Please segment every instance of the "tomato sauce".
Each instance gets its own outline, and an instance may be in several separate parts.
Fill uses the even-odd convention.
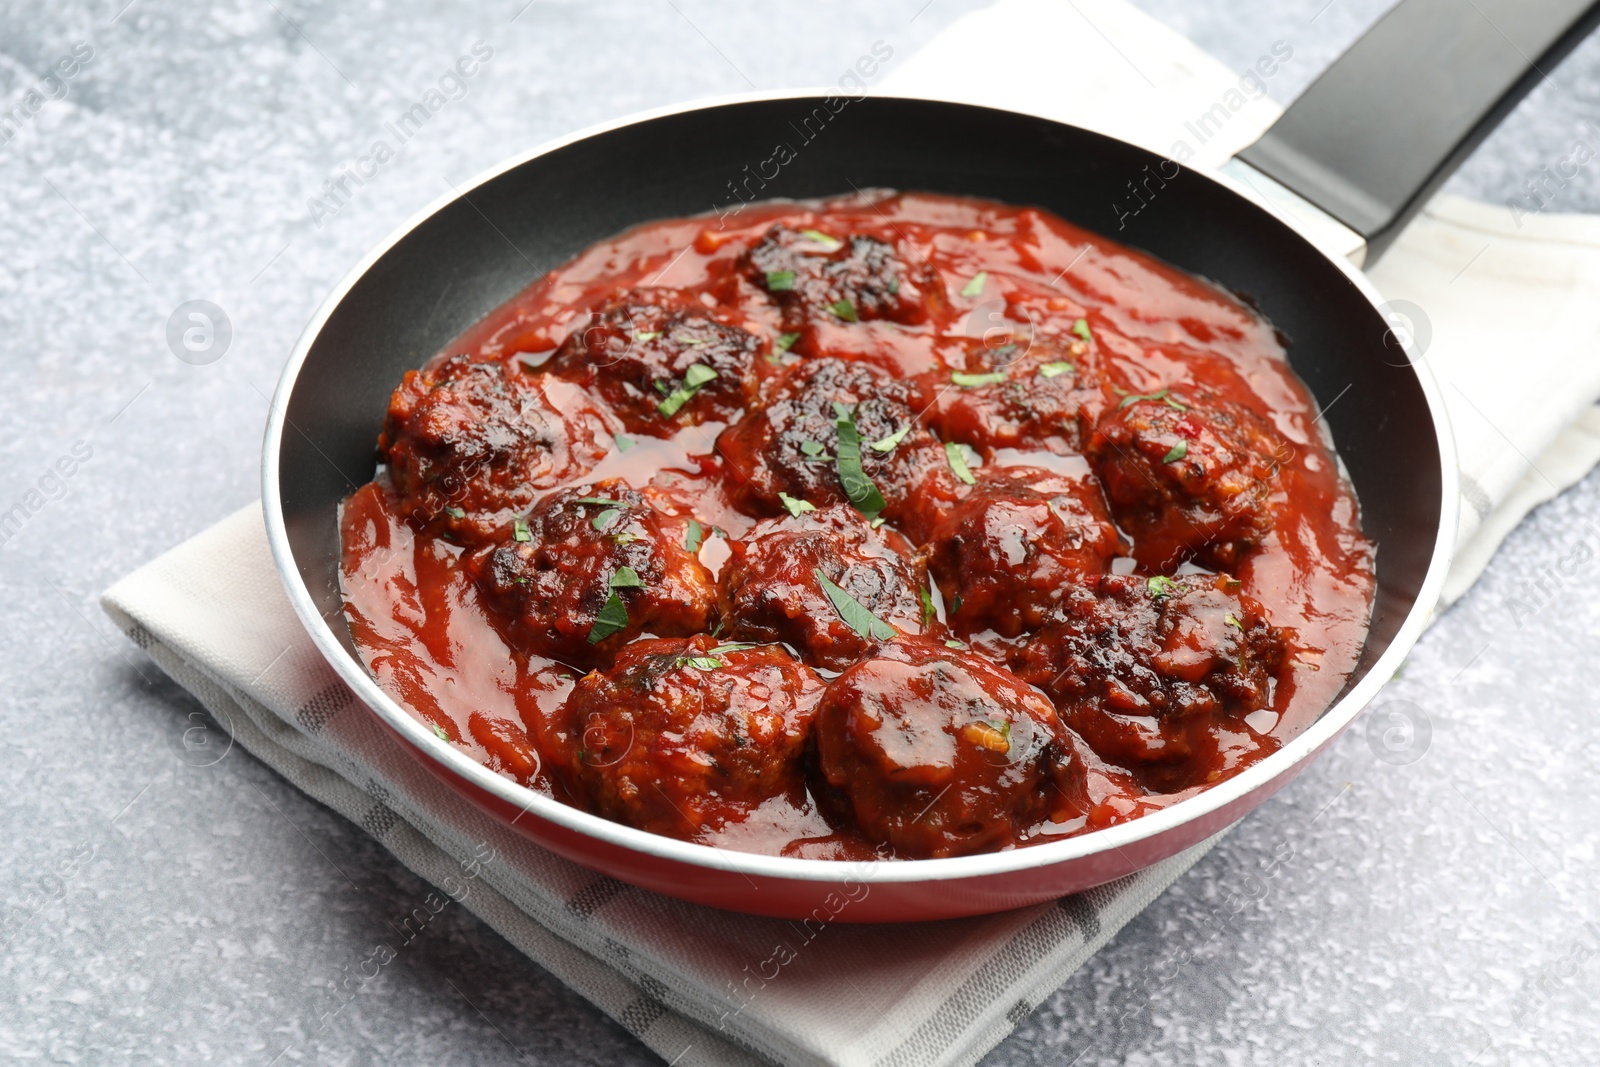
[[[1023,845],[1100,828],[1172,804],[1236,773],[1309,726],[1340,691],[1363,645],[1375,579],[1356,499],[1274,328],[1233,294],[1037,209],[935,195],[871,192],[822,202],[749,204],[736,216],[655,221],[589,248],[486,317],[395,390],[376,475],[341,511],[342,581],[351,635],[378,684],[420,719],[498,773],[555,798],[646,829],[740,850],[825,858],[952,855]]]

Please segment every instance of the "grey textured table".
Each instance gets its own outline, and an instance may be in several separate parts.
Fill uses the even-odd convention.
[[[182,733],[202,713],[113,631],[94,603],[123,573],[256,497],[258,442],[267,398],[301,324],[334,281],[392,226],[458,181],[543,139],[646,106],[753,86],[834,83],[859,53],[886,40],[902,58],[973,4],[813,0],[778,20],[766,7],[506,1],[470,9],[443,0],[230,0],[205,13],[159,0],[0,6],[0,109],[62,95],[45,77],[79,48],[65,96],[0,130],[0,513],[21,504],[25,521],[1,534],[0,1059],[84,1063],[646,1063],[653,1059],[627,1034],[458,909],[444,912],[416,947],[325,1024],[334,985],[427,889],[362,833],[237,752],[205,768],[183,758]],[[1600,1060],[1600,724],[1592,716],[1600,476],[1542,509],[1511,538],[1478,588],[1436,625],[1380,701],[1410,700],[1432,726],[1407,766],[1377,759],[1360,722],[1319,763],[1252,817],[1027,1020],[984,1062],[994,1064],[1566,1063]],[[1140,1],[1232,65],[1243,68],[1278,38],[1296,47],[1270,91],[1286,101],[1386,6],[1380,0]],[[1453,188],[1500,203],[1578,140],[1600,110],[1600,41],[1582,47],[1471,160]],[[412,142],[332,213],[307,208],[478,39],[494,55]],[[169,314],[192,298],[226,309],[233,338],[207,366],[176,360],[165,341]],[[1600,165],[1587,166],[1560,194],[1557,208],[1600,211]]]

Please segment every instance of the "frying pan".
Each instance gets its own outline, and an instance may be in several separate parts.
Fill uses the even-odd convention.
[[[269,413],[263,455],[264,505],[270,543],[290,599],[316,645],[371,712],[448,785],[519,833],[586,867],[674,897],[739,911],[800,919],[825,906],[835,921],[894,922],[979,914],[1037,903],[1114,879],[1169,857],[1226,827],[1276,792],[1345,728],[1396,669],[1424,627],[1451,559],[1458,497],[1456,461],[1443,403],[1428,370],[1400,353],[1379,295],[1357,268],[1380,255],[1424,201],[1513,105],[1600,20],[1600,2],[1567,0],[1403,0],[1295,102],[1268,132],[1216,175],[1180,167],[1140,147],[1068,125],[1001,110],[908,98],[762,94],[645,114],[569,137],[506,163],[424,210],[357,265],[313,317],[289,360]],[[815,198],[872,186],[973,196],[1039,206],[1244,295],[1292,340],[1288,360],[1315,396],[1360,500],[1365,531],[1377,544],[1377,584],[1371,624],[1358,664],[1338,698],[1307,731],[1232,779],[1155,814],[1075,838],[1004,852],[950,859],[845,863],[730,852],[649,834],[577,810],[512,783],[442,740],[380,689],[362,666],[344,621],[339,589],[337,506],[374,472],[374,447],[390,391],[399,379],[534,279],[591,244],[647,220],[707,213],[782,142],[794,147],[793,158],[759,190],[761,197]],[[1156,200],[1112,229],[1130,183],[1153,171],[1167,179]]]

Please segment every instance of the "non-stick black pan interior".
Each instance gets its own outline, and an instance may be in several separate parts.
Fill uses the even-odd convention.
[[[1418,596],[1434,550],[1442,495],[1437,429],[1416,374],[1384,342],[1387,325],[1357,286],[1281,220],[1223,187],[1186,171],[1145,193],[1147,176],[1174,172],[1157,155],[1103,136],[1036,118],[971,106],[884,98],[852,100],[835,113],[820,98],[752,101],[683,112],[604,132],[532,159],[466,193],[407,233],[354,284],[313,341],[290,397],[277,474],[290,545],[309,594],[350,648],[338,611],[336,508],[375,468],[375,443],[390,391],[401,377],[536,277],[598,240],[650,219],[703,213],[725,206],[750,175],[771,174],[778,145],[794,155],[758,192],[763,197],[818,197],[874,186],[970,195],[1039,206],[1247,296],[1291,339],[1290,361],[1319,401],[1358,493],[1366,532],[1378,542],[1378,589],[1372,625],[1357,680],[1389,643]],[[1134,215],[1129,182],[1139,185],[1146,204]]]

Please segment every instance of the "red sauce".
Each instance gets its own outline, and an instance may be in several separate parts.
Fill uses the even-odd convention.
[[[1035,209],[932,195],[871,194],[817,203],[750,204],[735,218],[654,222],[592,247],[488,316],[397,389],[381,446],[386,465],[342,510],[343,584],[352,636],[379,684],[412,712],[497,772],[561,800],[658,832],[742,850],[826,858],[952,855],[1034,843],[1118,823],[1192,795],[1268,754],[1313,722],[1342,686],[1363,644],[1374,576],[1356,502],[1271,325],[1219,288]],[[869,489],[851,485],[855,453]]]

